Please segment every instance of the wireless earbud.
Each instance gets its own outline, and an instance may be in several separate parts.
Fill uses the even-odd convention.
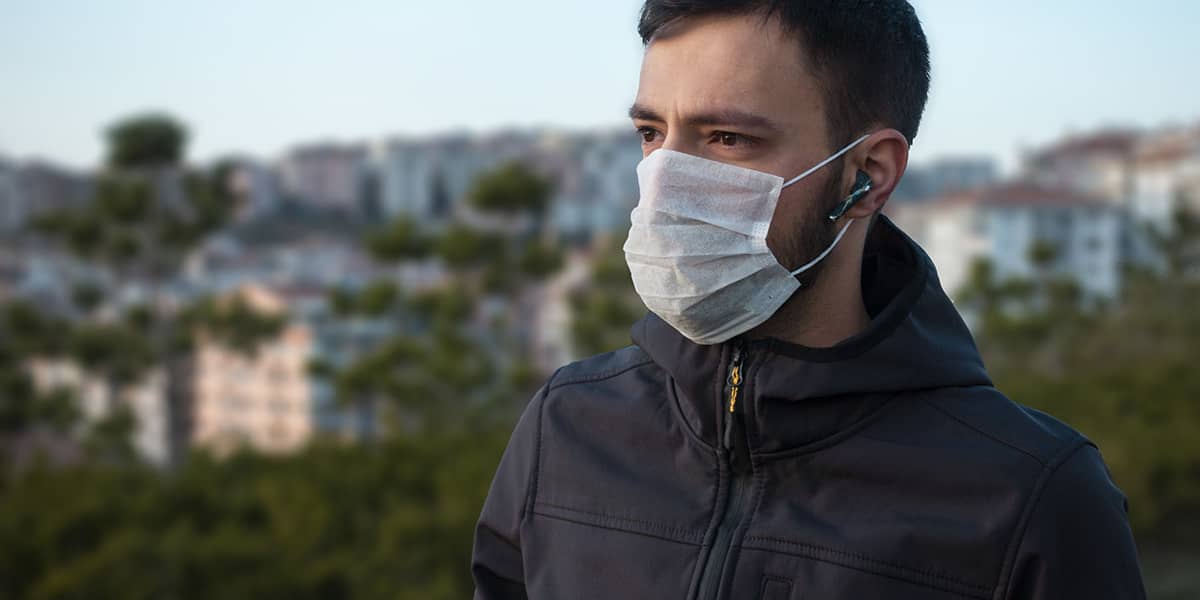
[[[873,183],[867,173],[860,170],[856,174],[854,189],[849,196],[832,211],[827,216],[830,221],[835,221],[840,218],[859,200],[869,192],[872,188]]]

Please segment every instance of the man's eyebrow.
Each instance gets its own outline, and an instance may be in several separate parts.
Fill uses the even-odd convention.
[[[734,126],[767,130],[778,133],[783,131],[782,126],[763,116],[731,108],[719,108],[688,116],[686,123],[690,126]],[[665,122],[664,118],[648,107],[635,103],[629,108],[629,119],[661,122]]]
[[[631,120],[640,120],[665,122],[665,119],[664,119],[651,109],[641,104],[634,103],[629,109],[628,115]]]

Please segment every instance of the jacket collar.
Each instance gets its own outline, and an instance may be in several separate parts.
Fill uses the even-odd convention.
[[[804,446],[832,436],[873,412],[898,393],[933,388],[991,384],[970,333],[942,289],[929,257],[888,219],[881,215],[869,233],[863,260],[863,295],[872,322],[863,332],[830,348],[810,348],[774,339],[736,340],[713,346],[696,345],[651,312],[634,326],[631,337],[668,374],[682,415],[694,431],[709,444],[716,445],[724,401],[725,378],[735,343],[742,343],[746,357],[744,394],[751,444],[757,454]]]

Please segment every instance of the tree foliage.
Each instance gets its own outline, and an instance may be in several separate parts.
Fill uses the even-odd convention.
[[[109,127],[106,132],[108,144],[108,165],[119,169],[154,168],[175,165],[182,161],[188,137],[186,126],[167,114],[148,113],[127,117]]]
[[[417,223],[408,217],[401,217],[394,220],[386,226],[370,233],[365,241],[366,248],[376,259],[390,262],[395,261],[414,260],[424,258],[430,254],[432,242],[427,234],[421,231]]]
[[[180,334],[186,338],[180,347],[193,348],[200,337],[215,341],[226,347],[247,355],[253,355],[263,342],[277,338],[281,334],[286,323],[286,315],[261,312],[253,307],[241,296],[200,299],[176,316],[176,325]]]
[[[1179,214],[1173,236],[1161,238],[1159,246],[1166,270],[1130,270],[1125,274],[1122,295],[1115,303],[1090,306],[1081,301],[1077,284],[1040,276],[1033,281],[997,282],[988,266],[979,264],[961,298],[979,312],[978,339],[996,386],[1019,402],[1045,411],[1070,423],[1098,444],[1115,480],[1128,497],[1131,518],[1142,539],[1178,541],[1200,537],[1200,435],[1200,371],[1194,367],[1200,342],[1200,311],[1195,310],[1200,297],[1199,256],[1194,253],[1200,238],[1191,215]]]
[[[538,175],[520,162],[510,162],[494,170],[483,174],[474,183],[468,198],[474,207],[482,211],[510,215],[525,213],[540,216],[546,211],[554,185],[548,180]]]
[[[38,426],[47,426],[60,432],[75,423],[77,412],[72,395],[63,389],[40,394],[25,366],[29,356],[53,356],[65,352],[68,343],[65,339],[70,328],[64,321],[44,316],[33,305],[22,302],[0,303],[0,438],[26,431]]]
[[[111,306],[124,313],[114,320],[68,320],[47,317],[34,306],[18,302],[0,305],[0,380],[10,392],[1,399],[0,411],[11,432],[46,424],[58,429],[71,414],[72,399],[60,393],[45,396],[34,389],[25,370],[30,359],[62,358],[78,365],[107,384],[109,398],[117,398],[122,388],[137,382],[145,373],[190,351],[201,328],[238,350],[249,352],[259,342],[280,332],[281,318],[259,315],[242,303],[220,308],[209,299],[178,312],[160,309],[155,293],[159,284],[176,272],[187,250],[227,223],[233,206],[233,195],[227,185],[229,164],[219,163],[209,170],[193,170],[180,165],[187,136],[184,126],[168,115],[151,114],[130,116],[108,129],[109,168],[98,175],[92,200],[84,205],[40,214],[33,226],[46,240],[60,245],[96,271],[108,271],[119,284],[138,282],[151,287],[152,301],[133,307]],[[90,280],[66,282],[73,303],[86,317],[112,300],[103,297],[107,290]],[[99,439],[119,438],[132,429],[127,418],[115,413],[110,421],[93,424]]]
[[[456,224],[451,226],[440,236],[435,244],[435,252],[451,269],[464,270],[482,266],[495,261],[505,259],[507,250],[505,240],[497,234],[481,231],[465,225]]]
[[[621,237],[602,242],[599,246],[591,270],[591,276],[587,286],[575,291],[570,298],[573,318],[571,324],[572,340],[577,351],[583,354],[594,354],[609,351],[626,346],[630,343],[629,331],[633,324],[645,314],[645,310],[633,287],[629,270],[622,249],[624,241]]]
[[[396,437],[374,447],[318,444],[293,457],[275,458],[244,454],[219,462],[197,454],[181,471],[167,476],[145,469],[98,464],[56,469],[36,468],[0,482],[0,588],[6,598],[49,599],[259,598],[300,599],[374,598],[435,600],[471,597],[468,561],[474,523],[509,428],[493,424],[487,428],[425,434],[418,438]]]

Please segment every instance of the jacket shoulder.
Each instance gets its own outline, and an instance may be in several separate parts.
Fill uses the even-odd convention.
[[[906,555],[894,553],[900,542],[881,535],[873,552],[897,564],[912,564],[919,570],[940,567],[977,586],[1006,585],[1009,580],[1024,581],[1054,562],[1035,562],[1027,556],[1055,557],[1055,552],[1079,552],[1089,544],[1088,527],[1103,528],[1105,539],[1121,544],[1103,558],[1113,560],[1128,575],[1128,526],[1124,518],[1124,499],[1112,481],[1096,447],[1080,432],[1050,415],[1014,402],[990,385],[917,390],[895,398],[873,423],[868,424],[842,455],[878,457],[879,467],[856,465],[871,473],[871,478],[888,483],[886,506],[903,506],[912,515],[947,526],[952,532],[972,531],[972,543],[956,545],[951,550],[937,541],[919,544]],[[994,594],[997,599],[1112,597],[1094,594],[1076,594],[1069,592],[1048,595]],[[1028,582],[1013,585],[1030,590]],[[1089,549],[1089,554],[1108,550]]]
[[[567,386],[584,383],[598,382],[619,376],[627,372],[652,363],[652,359],[640,348],[633,345],[573,362],[560,368],[547,384],[548,392]]]
[[[1099,451],[1094,445],[1084,443],[1053,467],[1041,483],[1028,513],[1019,529],[1021,538],[1003,593],[996,596],[1010,599],[1025,598],[1146,598],[1136,547],[1128,520],[1128,504],[1125,496],[1112,479]]]
[[[1001,446],[1028,456],[1045,467],[1063,459],[1081,446],[1091,442],[1083,434],[1064,422],[1042,411],[1019,404],[991,386],[976,386],[961,388],[952,388],[924,393],[921,399],[946,418],[958,423],[987,445]]]

